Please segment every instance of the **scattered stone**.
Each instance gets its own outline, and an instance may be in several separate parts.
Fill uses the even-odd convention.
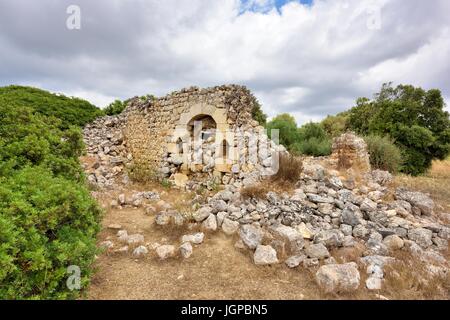
[[[100,243],[100,247],[104,249],[110,249],[114,247],[114,243],[113,242],[108,240],[109,241],[104,241]]]
[[[163,212],[158,213],[155,218],[155,223],[158,225],[162,226],[169,225],[171,220],[171,216],[167,211],[163,211]]]
[[[427,195],[423,193],[419,192],[415,192],[409,191],[404,188],[398,188],[395,195],[398,200],[404,200],[410,203],[414,207],[419,208],[418,213],[420,214],[429,215],[433,213],[434,205],[434,201]]]
[[[118,249],[114,250],[114,253],[127,253],[129,249],[129,247],[128,246],[124,246]]]
[[[225,217],[222,223],[222,229],[225,234],[230,235],[236,233],[239,227],[239,222],[231,220]]]
[[[121,205],[125,205],[126,203],[126,201],[125,194],[120,194],[118,197],[118,201],[120,204]]]
[[[303,260],[303,267],[306,268],[313,268],[319,266],[319,260],[316,258],[307,258]]]
[[[174,256],[175,254],[175,246],[171,245],[162,245],[156,248],[156,252],[160,259],[163,260]]]
[[[377,277],[371,276],[365,282],[367,289],[372,290],[381,290],[382,286],[382,284],[383,280]]]
[[[210,216],[212,212],[212,209],[209,207],[202,207],[194,213],[193,217],[196,222],[201,222]]]
[[[134,249],[133,254],[133,256],[138,257],[140,257],[147,254],[148,253],[148,249],[144,246],[143,247],[142,245]]]
[[[207,231],[216,231],[217,229],[217,220],[215,215],[211,213],[207,219],[203,221],[202,226],[203,229]]]
[[[288,258],[285,262],[286,265],[290,268],[294,268],[300,265],[306,258],[306,256],[304,255],[296,255]]]
[[[110,224],[109,226],[108,224],[108,229],[115,230],[121,230],[122,228],[123,227],[119,224]]]
[[[190,242],[196,244],[200,244],[203,242],[204,238],[204,233],[201,232],[190,235],[183,235],[181,241],[182,242]]]
[[[305,250],[306,255],[310,258],[314,258],[321,259],[328,258],[330,255],[327,248],[321,243],[317,243],[319,244],[312,244],[308,246]]]
[[[140,244],[144,242],[144,236],[140,234],[132,234],[134,235],[129,235],[127,239],[127,243],[130,245]]]
[[[239,231],[239,234],[243,242],[248,248],[252,249],[256,249],[257,246],[260,245],[263,238],[263,232],[261,228],[253,226],[254,225],[242,225]]]
[[[357,290],[359,286],[360,282],[360,275],[356,263],[352,262],[351,263],[341,264],[336,264],[324,265],[320,267],[316,274],[316,280],[318,284],[324,291],[328,293],[343,292],[349,292]]]
[[[433,244],[432,239],[432,231],[424,228],[415,228],[417,229],[412,229],[408,231],[408,238],[411,240],[415,242],[421,247],[425,249],[429,247]]]
[[[190,242],[184,242],[179,248],[181,256],[186,259],[187,258],[188,258],[192,255],[193,251],[193,248]]]
[[[275,249],[268,245],[258,245],[256,248],[254,255],[254,263],[257,265],[267,265],[274,264],[278,263],[277,254],[275,250]]]

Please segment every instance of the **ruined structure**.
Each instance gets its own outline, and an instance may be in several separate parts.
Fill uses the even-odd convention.
[[[257,101],[248,89],[242,86],[230,85],[201,89],[194,87],[174,92],[162,98],[142,100],[138,98],[132,99],[124,112],[118,116],[99,119],[85,128],[85,135],[88,146],[88,153],[109,155],[121,158],[112,161],[127,163],[129,167],[152,174],[159,178],[171,178],[182,184],[186,183],[188,175],[202,179],[214,177],[226,184],[234,181],[247,173],[254,172],[264,173],[272,168],[272,154],[283,148],[268,140],[263,128],[252,117],[252,111]],[[116,140],[120,146],[106,148],[103,141],[116,136],[121,136]]]

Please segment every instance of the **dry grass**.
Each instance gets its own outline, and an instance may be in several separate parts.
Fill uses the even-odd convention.
[[[437,205],[436,212],[441,213],[446,213],[450,212],[450,158],[443,161],[434,161],[432,167],[429,172],[421,176],[415,177],[404,175],[400,175],[396,176],[394,183],[395,186],[403,186],[415,190],[431,194],[430,195]]]
[[[276,174],[272,176],[272,181],[280,183],[284,183],[295,184],[300,178],[303,168],[303,163],[301,158],[290,155],[280,154],[279,161],[279,168]]]
[[[265,199],[268,192],[271,191],[266,183],[261,183],[253,185],[252,185],[242,188],[240,192],[241,192],[241,196],[245,199],[253,199],[251,198],[258,199]]]
[[[385,267],[385,279],[382,294],[396,300],[405,299],[449,299],[450,295],[450,273],[448,272],[444,275],[430,275],[427,271],[427,265],[406,251],[400,251],[395,254],[397,261]]]

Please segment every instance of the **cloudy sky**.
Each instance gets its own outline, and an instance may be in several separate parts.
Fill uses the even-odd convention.
[[[380,87],[383,82],[406,83],[424,87],[441,89],[448,104],[450,100],[450,1],[446,0],[301,0],[86,0],[82,1],[70,0],[0,0],[0,86],[12,84],[32,85],[52,91],[83,97],[102,108],[113,100],[151,93],[160,96],[175,90],[192,85],[203,87],[232,83],[247,85],[263,104],[264,111],[272,116],[282,112],[292,113],[300,124],[348,109],[359,96],[371,97]],[[69,5],[77,5],[80,9],[80,29],[69,29],[66,24],[74,26],[73,11],[67,12]]]

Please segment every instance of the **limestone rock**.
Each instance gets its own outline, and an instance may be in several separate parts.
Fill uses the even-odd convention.
[[[274,264],[278,263],[277,254],[275,250],[271,246],[259,245],[258,245],[254,253],[254,263],[257,265],[267,265]]]
[[[217,229],[217,220],[215,215],[211,213],[207,219],[203,221],[202,226],[203,229],[207,231],[216,231]]]
[[[261,228],[256,227],[252,225],[244,225],[240,227],[239,233],[240,237],[245,245],[249,248],[252,249],[256,249],[257,246],[260,245],[263,238],[263,232]]]
[[[318,284],[324,291],[329,293],[334,292],[349,292],[357,290],[360,284],[360,275],[356,263],[352,262],[351,263],[341,264],[336,264],[324,265],[320,267],[316,274],[316,280]]]
[[[222,223],[222,229],[225,234],[230,235],[236,233],[239,227],[239,222],[231,220],[225,217]]]
[[[142,245],[134,249],[133,254],[133,256],[138,257],[140,257],[146,255],[148,253],[148,249],[144,246],[143,247]]]
[[[317,243],[319,244],[312,244],[308,246],[305,250],[306,255],[310,258],[314,258],[321,259],[328,258],[330,255],[327,248],[321,243]]]
[[[174,256],[175,254],[175,246],[171,245],[162,245],[156,248],[156,252],[160,259],[163,260]]]
[[[180,247],[180,253],[183,258],[188,258],[192,255],[193,251],[193,248],[190,242],[184,242]]]

